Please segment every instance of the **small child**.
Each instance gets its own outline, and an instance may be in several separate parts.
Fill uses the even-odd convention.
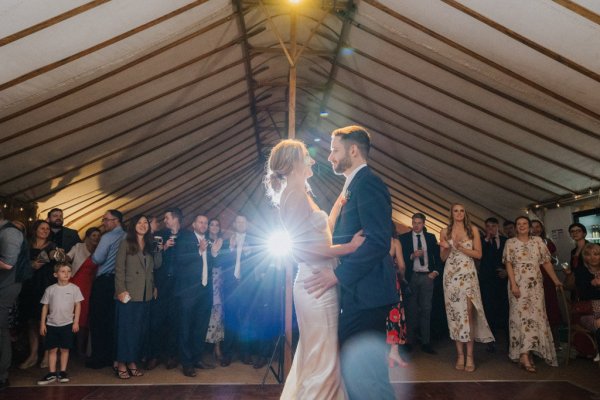
[[[82,297],[79,287],[69,282],[71,275],[71,265],[64,263],[57,263],[54,268],[54,275],[57,279],[57,283],[47,287],[41,301],[43,305],[40,326],[40,334],[46,337],[45,346],[49,353],[49,373],[36,383],[44,385],[57,381],[64,383],[69,382],[66,370],[69,357],[69,349],[73,346],[74,333],[79,332],[79,321]],[[56,373],[57,352],[60,347],[60,373]]]

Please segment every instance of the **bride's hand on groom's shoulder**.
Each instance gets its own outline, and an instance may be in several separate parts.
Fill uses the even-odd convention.
[[[365,235],[364,237],[364,232],[362,229],[355,234],[350,242],[354,249],[355,250],[363,244],[366,239]]]

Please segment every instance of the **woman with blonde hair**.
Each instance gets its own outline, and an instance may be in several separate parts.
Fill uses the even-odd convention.
[[[274,203],[279,206],[281,220],[293,244],[292,254],[299,264],[299,268],[293,291],[294,300],[300,335],[292,366],[287,378],[281,399],[342,399],[346,397],[341,378],[338,353],[338,336],[337,332],[339,308],[337,291],[335,287],[330,288],[318,297],[304,289],[303,281],[314,273],[322,269],[334,269],[336,257],[352,253],[365,241],[358,231],[350,243],[339,245],[332,245],[332,237],[328,222],[328,215],[318,207],[312,198],[307,180],[312,176],[312,166],[315,162],[302,142],[290,139],[282,141],[274,147],[269,158],[267,175],[265,181],[268,194]]]
[[[494,341],[493,337],[484,313],[477,274],[474,259],[481,258],[481,244],[479,230],[471,224],[469,216],[463,204],[452,204],[448,227],[441,230],[440,237],[440,245],[441,257],[445,262],[443,283],[445,304],[450,335],[451,339],[455,341],[457,353],[456,369],[471,372],[475,370],[473,351],[475,341],[486,343]],[[466,342],[466,360],[464,350]]]

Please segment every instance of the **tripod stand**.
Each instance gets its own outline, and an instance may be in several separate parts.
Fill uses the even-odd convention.
[[[291,325],[292,317],[292,289],[291,285],[293,264],[288,260],[279,260],[279,264],[277,270],[279,275],[277,278],[278,283],[277,287],[279,291],[278,295],[279,299],[278,306],[279,327],[279,332],[272,354],[270,358],[261,384],[264,385],[270,371],[278,383],[281,384],[285,381],[285,375],[289,370],[291,365],[292,353],[291,345],[292,339]],[[273,364],[277,361],[276,368]]]

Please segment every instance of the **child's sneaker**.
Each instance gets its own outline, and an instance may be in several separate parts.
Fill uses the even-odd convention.
[[[66,372],[64,371],[62,371],[58,373],[57,377],[59,382],[62,383],[66,383],[70,381]]]
[[[57,381],[57,374],[55,373],[48,373],[48,374],[36,383],[39,385],[46,385]]]

